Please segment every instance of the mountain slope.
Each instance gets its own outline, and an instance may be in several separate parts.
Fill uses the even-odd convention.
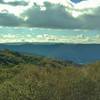
[[[100,62],[96,62],[92,64],[83,65],[83,67],[76,67],[79,66],[74,63],[69,61],[64,61],[56,60],[48,58],[42,56],[30,55],[26,54],[22,54],[18,52],[11,51],[7,49],[5,50],[0,51],[0,100],[100,100]]]
[[[26,64],[31,64],[43,66],[43,67],[47,66],[50,67],[48,66],[56,67],[60,67],[75,66],[80,66],[80,65],[75,63],[71,61],[64,61],[60,60],[52,59],[46,57],[34,55],[26,54],[20,54],[22,53],[12,51],[8,49],[4,49],[6,50],[1,50],[0,53],[0,65],[11,65]]]
[[[7,50],[0,51],[0,100],[100,100],[100,62],[95,62],[97,63],[91,64],[83,65],[83,67],[75,67],[78,66],[69,61],[63,61],[55,60],[48,58],[34,55],[34,56],[29,55],[27,54],[23,54],[16,52],[11,51],[6,49]]]

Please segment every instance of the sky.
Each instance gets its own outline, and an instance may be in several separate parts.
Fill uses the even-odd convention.
[[[0,26],[19,26],[32,27],[36,27],[53,28],[58,28],[75,29],[100,29],[100,0],[0,0]]]
[[[100,12],[100,0],[0,0],[0,42],[24,42],[37,42],[35,41],[44,42],[58,42],[77,43],[100,43]],[[30,28],[26,30],[26,29],[22,27],[26,27]],[[38,27],[41,29],[36,29],[34,28]],[[14,26],[14,28],[13,29],[10,27]],[[53,28],[55,30],[49,30]],[[5,28],[1,26],[6,26]],[[44,28],[48,28],[46,29],[44,31]],[[38,34],[33,34],[36,32]],[[24,32],[23,34],[23,30],[25,30]],[[7,27],[10,26],[9,28]],[[60,30],[61,28],[61,32]]]
[[[58,29],[42,28],[33,28],[29,27],[31,28],[27,27],[28,28],[24,27],[6,27],[0,26],[0,43],[7,43],[22,42],[46,42],[61,43],[83,43],[81,44],[93,43],[100,44],[100,34],[98,34],[100,31],[98,30],[85,30],[75,29],[71,30],[65,29]]]
[[[70,0],[75,3],[78,3],[82,0]]]

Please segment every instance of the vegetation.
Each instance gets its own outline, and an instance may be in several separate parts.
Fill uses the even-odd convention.
[[[13,52],[9,50],[2,50],[4,51],[0,51],[0,100],[100,100],[100,62],[96,62],[95,64],[90,64],[82,66],[69,61],[64,61],[54,60],[49,58],[36,56],[32,56],[18,53],[19,52]]]

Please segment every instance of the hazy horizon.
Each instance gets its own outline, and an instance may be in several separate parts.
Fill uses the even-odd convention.
[[[6,43],[23,42],[21,43],[28,42],[30,43],[39,42],[37,43],[41,42],[41,43],[45,42],[48,43],[46,42],[51,43],[73,43],[78,44],[76,43],[80,44],[78,43],[87,44],[94,43],[99,44],[100,42],[100,35],[98,34],[99,32],[99,30],[90,30],[72,29],[74,30],[66,29],[58,29],[42,28],[35,28],[19,27],[0,27],[0,43]]]

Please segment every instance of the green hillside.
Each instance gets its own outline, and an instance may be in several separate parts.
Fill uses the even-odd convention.
[[[2,66],[3,65],[7,65],[8,68],[8,64],[10,66],[12,66],[20,64],[30,64],[39,65],[41,67],[50,67],[48,66],[52,67],[50,66],[55,67],[62,67],[74,65],[75,66],[82,66],[71,61],[66,61],[51,59],[46,57],[40,56],[35,55],[23,54],[17,52],[11,51],[7,49],[5,50],[0,51],[0,65]]]
[[[100,100],[100,62],[96,62],[95,64],[90,64],[82,66],[78,64],[76,64],[70,61],[64,61],[56,60],[44,57],[27,55],[26,54],[22,54],[8,50],[2,50],[4,51],[0,51],[0,100]]]

